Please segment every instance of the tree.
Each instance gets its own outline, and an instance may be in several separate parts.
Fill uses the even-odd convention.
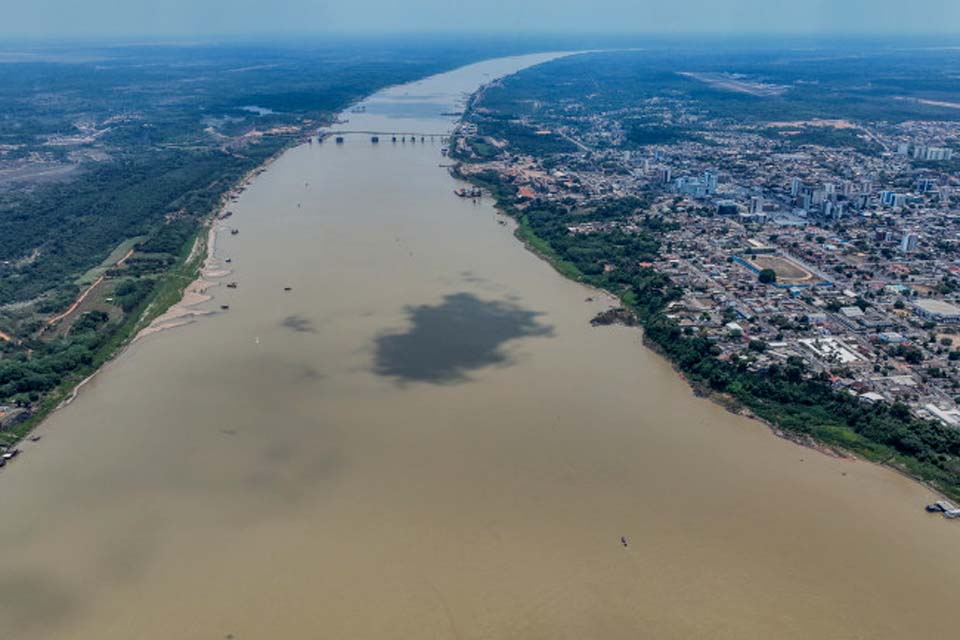
[[[771,284],[776,283],[777,279],[776,273],[773,269],[767,268],[760,271],[758,277],[759,282],[766,284]]]

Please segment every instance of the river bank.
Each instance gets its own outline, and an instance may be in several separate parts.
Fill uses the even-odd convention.
[[[950,479],[889,447],[881,447],[851,438],[848,434],[829,427],[810,430],[791,429],[772,415],[764,415],[746,399],[712,388],[708,382],[690,375],[671,352],[671,343],[651,338],[648,330],[652,322],[662,324],[664,320],[659,309],[650,310],[630,291],[625,295],[595,284],[573,264],[559,256],[547,240],[538,236],[517,206],[517,200],[500,185],[481,178],[475,173],[464,173],[454,166],[450,172],[456,177],[488,191],[494,197],[498,211],[516,221],[514,234],[527,249],[549,264],[561,275],[576,282],[600,288],[616,298],[621,306],[637,316],[639,326],[643,332],[643,342],[647,347],[665,359],[696,394],[709,399],[729,412],[747,417],[763,424],[776,436],[828,456],[846,458],[860,458],[911,479],[943,498],[960,500],[960,483]]]
[[[312,134],[319,128],[332,128],[327,135],[347,124],[356,107],[376,95],[387,93],[406,85],[389,85],[371,96],[354,99],[330,119],[319,123],[312,121],[300,125],[287,127],[283,132],[289,139],[262,162],[249,170],[229,189],[222,194],[218,202],[201,222],[201,229],[188,240],[176,262],[159,278],[159,282],[145,301],[124,320],[123,324],[96,355],[94,365],[76,370],[70,378],[43,396],[28,417],[4,431],[6,446],[12,447],[20,443],[40,426],[47,417],[73,400],[81,388],[95,376],[103,366],[117,358],[134,342],[149,335],[188,324],[201,316],[210,315],[215,311],[199,308],[212,299],[209,289],[220,285],[220,280],[231,272],[213,256],[217,231],[222,228],[225,213],[231,204],[265,171],[288,151],[301,145],[312,143]],[[75,309],[94,286],[88,288],[70,308]],[[563,54],[547,54],[541,58],[545,60]],[[0,331],[0,340],[13,339]],[[129,252],[120,263],[130,257]]]
[[[44,439],[0,484],[6,516],[0,524],[0,616],[17,640],[125,640],[132,637],[222,638],[329,637],[377,640],[398,637],[627,640],[648,634],[667,640],[706,637],[718,640],[949,636],[951,621],[941,615],[960,586],[955,530],[916,515],[914,505],[930,492],[872,465],[809,454],[691,392],[662,358],[643,346],[640,333],[625,327],[592,328],[589,320],[610,307],[613,300],[562,277],[518,243],[490,201],[456,198],[450,176],[439,167],[442,144],[376,144],[357,134],[340,145],[301,145],[289,150],[230,206],[238,234],[220,233],[215,255],[229,258],[238,287],[207,289],[228,311],[135,341],[50,420]],[[390,129],[349,124],[363,130],[406,130],[408,112],[450,113],[466,89],[531,61],[495,61],[392,91]],[[436,132],[450,123],[435,115],[416,129]]]
[[[201,229],[187,242],[178,259],[159,279],[159,283],[145,301],[125,319],[121,326],[98,352],[92,365],[75,372],[71,379],[45,395],[29,417],[5,431],[7,447],[20,445],[40,427],[49,416],[73,402],[84,387],[99,374],[102,368],[118,358],[137,340],[153,333],[189,323],[194,318],[212,312],[197,308],[211,299],[205,289],[218,283],[214,280],[227,274],[221,269],[215,269],[211,258],[219,222],[230,203],[278,158],[289,149],[302,142],[303,135],[316,127],[312,124],[299,128],[294,138],[263,162],[243,175],[234,186],[223,194],[218,203],[203,220]],[[82,300],[104,277],[100,276],[94,285],[90,286],[70,308],[75,309]],[[122,264],[135,252],[132,248],[117,264]]]

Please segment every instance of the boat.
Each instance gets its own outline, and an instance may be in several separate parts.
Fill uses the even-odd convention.
[[[291,291],[293,287],[287,286],[285,288],[284,286],[284,291]]]
[[[960,519],[960,508],[959,508],[951,502],[946,500],[941,500],[934,503],[926,505],[925,510],[930,513],[941,513],[946,519]]]
[[[229,305],[223,304],[219,307],[223,310],[227,310],[229,309]]]
[[[2,460],[10,460],[16,457],[20,452],[19,448],[14,448],[8,450],[2,454]]]
[[[231,288],[236,289],[237,287],[237,282],[231,282],[227,284],[227,288]]]
[[[239,231],[238,229],[231,229],[231,235],[236,235],[240,232]]]
[[[927,512],[936,513],[944,513],[950,511],[956,510],[957,508],[954,504],[946,500],[941,500],[931,504],[928,504],[925,508]]]
[[[338,144],[343,144],[344,140],[344,137],[342,136],[338,136],[335,138],[335,142]]]
[[[230,258],[226,258],[225,261],[225,263],[231,263],[232,261],[232,259]]]

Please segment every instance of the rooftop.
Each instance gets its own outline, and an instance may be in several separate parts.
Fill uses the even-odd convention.
[[[949,316],[960,316],[960,308],[946,301],[935,299],[921,299],[914,302],[914,306],[927,312],[933,314]]]

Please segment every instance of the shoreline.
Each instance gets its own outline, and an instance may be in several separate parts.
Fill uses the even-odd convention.
[[[223,195],[221,202],[209,216],[205,224],[209,227],[203,247],[203,260],[196,277],[184,289],[180,298],[155,317],[144,327],[138,330],[130,343],[150,335],[192,323],[199,317],[210,315],[216,311],[195,308],[215,298],[206,290],[221,284],[218,280],[230,274],[232,270],[221,265],[216,269],[217,260],[215,250],[217,232],[225,229],[223,213],[233,197],[238,196],[262,173],[285,153],[307,142],[314,135],[304,136],[308,131],[317,131],[317,139],[321,141],[338,133],[338,127],[348,124],[350,111],[379,94],[409,84],[422,81],[434,76],[425,76],[413,81],[387,85],[368,95],[355,100],[333,115],[332,121],[319,125],[314,122],[307,126],[302,126],[296,136],[286,145],[259,165],[253,168],[231,189]],[[452,136],[463,121],[462,114],[460,119],[446,125],[446,130],[433,135]],[[500,78],[487,80],[466,99],[464,114],[475,95]],[[550,60],[583,52],[542,52],[553,56]],[[463,65],[467,67],[497,58],[490,58]],[[433,75],[442,75],[464,67],[458,67]]]
[[[235,186],[223,195],[219,204],[204,222],[206,234],[200,233],[195,240],[190,254],[184,262],[188,264],[199,257],[202,261],[197,269],[196,277],[185,286],[177,300],[150,320],[148,324],[137,331],[130,343],[137,341],[150,335],[190,324],[200,317],[215,314],[213,310],[196,308],[214,298],[213,293],[207,293],[207,289],[221,285],[219,280],[231,274],[232,270],[222,265],[216,255],[217,234],[229,228],[224,223],[224,214],[232,199],[240,196],[243,191],[251,185],[256,178],[285,153],[291,149],[303,144],[302,136],[306,128],[299,132],[297,140],[286,145],[259,165],[253,168],[242,177]]]
[[[198,236],[191,251],[191,256],[195,250],[199,254],[203,253],[203,259],[196,278],[186,285],[179,299],[151,320],[149,324],[138,331],[131,340],[132,343],[153,334],[189,324],[199,317],[212,314],[214,311],[195,308],[213,299],[213,295],[207,293],[207,289],[221,284],[216,280],[232,273],[229,269],[214,269],[216,237],[217,233],[224,228],[216,219],[208,228],[205,241],[202,235]]]
[[[327,135],[336,134],[336,126],[347,123],[339,121],[351,109],[384,91],[408,84],[422,81],[433,76],[425,76],[406,82],[386,85],[367,95],[356,99],[337,111],[329,121],[302,123],[286,143],[260,164],[250,169],[235,185],[222,195],[219,203],[202,220],[202,225],[208,229],[204,240],[201,229],[194,241],[195,245],[180,266],[189,265],[196,249],[202,256],[202,261],[176,299],[160,309],[155,309],[156,297],[148,303],[133,322],[132,328],[92,371],[80,381],[52,391],[32,415],[22,423],[25,427],[17,432],[7,446],[20,445],[41,426],[48,416],[64,407],[75,399],[84,385],[141,338],[189,324],[201,317],[214,314],[213,310],[196,308],[214,298],[207,290],[220,285],[218,279],[230,274],[230,270],[214,269],[216,233],[222,228],[223,213],[233,197],[238,196],[262,173],[288,151],[308,142],[318,130],[329,129]],[[453,135],[462,120],[436,135]],[[173,265],[165,276],[169,278],[178,265]],[[553,57],[564,57],[572,52],[555,53]],[[495,57],[476,61],[465,66],[482,63]],[[454,72],[458,67],[432,75]]]
[[[774,436],[823,455],[837,459],[865,462],[896,473],[902,477],[920,485],[939,499],[952,500],[956,499],[924,479],[891,462],[894,458],[883,460],[874,460],[834,444],[822,441],[811,434],[794,434],[757,415],[733,397],[710,390],[691,380],[680,370],[675,362],[664,353],[662,349],[648,338],[642,324],[638,324],[635,328],[641,332],[643,346],[662,358],[697,397],[703,398],[730,413],[743,417],[761,424]],[[556,273],[565,279],[580,285],[589,291],[600,292],[618,303],[622,308],[630,309],[624,300],[612,292],[592,285],[567,272],[564,264],[535,245],[526,235],[535,235],[531,229],[527,229],[502,203],[502,196],[492,191],[488,185],[459,170],[463,162],[459,160],[449,173],[456,180],[461,180],[480,188],[493,198],[495,212],[509,219],[513,225],[512,234],[530,253],[547,263]]]
[[[45,422],[48,417],[72,403],[79,395],[82,389],[137,341],[150,335],[192,323],[196,318],[214,313],[210,310],[203,310],[194,308],[212,299],[212,295],[206,293],[206,288],[221,284],[211,279],[229,275],[230,270],[216,270],[209,268],[215,258],[214,254],[217,231],[224,228],[222,216],[232,197],[236,196],[251,184],[254,179],[287,151],[304,143],[304,132],[314,130],[316,123],[303,126],[296,136],[260,164],[248,171],[233,187],[223,194],[218,205],[205,216],[201,223],[207,230],[205,237],[201,230],[194,240],[194,245],[180,266],[186,265],[202,256],[202,261],[196,270],[196,275],[182,290],[179,298],[161,310],[143,326],[139,326],[154,310],[155,300],[151,300],[135,318],[131,318],[133,324],[129,334],[123,337],[119,342],[90,373],[77,382],[50,393],[48,405],[40,406],[23,424],[27,427],[17,431],[16,436],[7,443],[8,447],[23,447],[29,442],[34,445],[29,439]],[[174,264],[164,276],[173,278]]]

